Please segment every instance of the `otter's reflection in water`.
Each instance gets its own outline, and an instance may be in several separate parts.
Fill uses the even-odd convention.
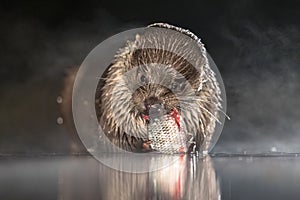
[[[208,200],[209,199],[216,200],[220,199],[220,190],[218,181],[210,157],[200,158],[183,155],[171,164],[162,169],[156,171],[145,173],[131,173],[118,171],[105,166],[99,163],[92,159],[87,160],[84,167],[75,161],[61,170],[59,182],[59,199],[69,200],[78,199],[122,199],[126,200],[139,199],[198,199]],[[154,165],[158,162],[164,162],[169,160],[168,156],[153,157],[150,164]],[[115,155],[116,159],[118,159],[118,155]]]

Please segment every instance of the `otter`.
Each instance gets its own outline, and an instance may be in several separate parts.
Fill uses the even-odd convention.
[[[151,147],[151,141],[147,132],[149,124],[150,111],[155,106],[160,105],[166,114],[178,113],[186,127],[186,131],[192,135],[192,141],[189,145],[188,150],[190,152],[196,149],[198,151],[207,149],[219,117],[219,112],[221,109],[221,98],[219,84],[216,79],[215,74],[210,67],[208,61],[204,46],[194,34],[188,31],[168,24],[157,23],[149,26],[150,30],[141,34],[137,34],[134,40],[128,41],[126,45],[117,52],[113,61],[103,74],[99,82],[95,98],[95,107],[97,116],[99,123],[108,139],[115,145],[127,151],[136,152],[143,152],[154,151]],[[166,34],[167,29],[175,32],[172,35]],[[153,31],[151,27],[159,28]],[[180,37],[183,33],[186,37]]]

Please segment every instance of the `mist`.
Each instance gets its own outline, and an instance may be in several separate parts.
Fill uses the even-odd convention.
[[[62,8],[54,1],[40,8],[32,3],[21,12],[12,5],[8,4],[0,6],[1,15],[0,20],[1,29],[0,34],[1,57],[0,78],[0,150],[0,154],[21,153],[33,154],[48,153],[70,153],[73,133],[68,133],[64,126],[57,123],[57,118],[61,116],[61,110],[56,100],[61,93],[66,72],[72,67],[79,66],[87,54],[102,41],[112,35],[131,28],[141,27],[154,22],[165,22],[189,29],[201,38],[211,56],[219,68],[224,82],[227,94],[227,113],[232,119],[226,121],[222,134],[213,151],[230,153],[239,152],[259,153],[272,151],[291,152],[299,152],[300,126],[299,120],[300,116],[299,108],[300,100],[300,56],[300,32],[297,8],[293,3],[278,6],[249,1],[239,1],[231,3],[206,3],[194,2],[181,8],[181,3],[171,5],[167,2],[163,2],[159,8],[154,4],[147,8],[136,9],[136,2],[130,3],[116,7],[113,3],[107,2],[93,6],[95,2],[89,6],[85,4],[69,5],[66,1]]]
[[[228,114],[232,119],[226,122],[222,136],[216,149],[220,151],[224,150],[229,151],[248,151],[257,153],[262,152],[274,151],[289,152],[298,152],[300,148],[298,142],[300,138],[300,114],[299,110],[300,102],[300,71],[299,67],[300,59],[299,55],[300,43],[300,33],[298,27],[289,25],[279,27],[269,26],[260,26],[247,22],[239,22],[240,31],[234,31],[227,27],[223,29],[224,38],[230,42],[233,47],[234,51],[224,53],[232,59],[224,59],[226,68],[222,73],[225,86],[227,90]]]

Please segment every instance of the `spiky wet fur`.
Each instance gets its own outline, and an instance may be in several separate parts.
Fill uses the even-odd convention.
[[[192,46],[190,40],[181,37],[175,33],[172,35],[166,35],[165,29],[154,30],[149,31],[141,35],[136,35],[135,41],[129,41],[125,47],[119,50],[114,60],[99,83],[99,89],[96,95],[96,106],[97,116],[101,126],[105,133],[112,143],[128,151],[143,151],[143,143],[147,141],[147,124],[141,115],[144,111],[144,102],[150,97],[156,97],[156,103],[162,103],[167,111],[177,108],[186,125],[188,132],[194,135],[194,139],[196,143],[197,149],[207,149],[218,119],[221,106],[220,90],[213,71],[209,67],[205,49],[201,41],[196,41]],[[174,83],[178,85],[183,77],[187,83],[178,90],[172,90]],[[141,74],[147,77],[147,83],[141,81]],[[174,30],[179,34],[181,34],[178,30]]]

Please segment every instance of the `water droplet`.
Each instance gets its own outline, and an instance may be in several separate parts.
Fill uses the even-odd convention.
[[[271,152],[277,152],[277,148],[276,147],[272,147],[271,150]]]
[[[63,100],[64,99],[60,96],[58,96],[56,101],[57,101],[58,104],[61,104]]]
[[[61,125],[62,123],[63,125],[63,118],[62,117],[58,117],[57,120],[57,124]]]
[[[88,105],[88,101],[86,100],[84,100],[83,103],[83,105],[87,106]]]

